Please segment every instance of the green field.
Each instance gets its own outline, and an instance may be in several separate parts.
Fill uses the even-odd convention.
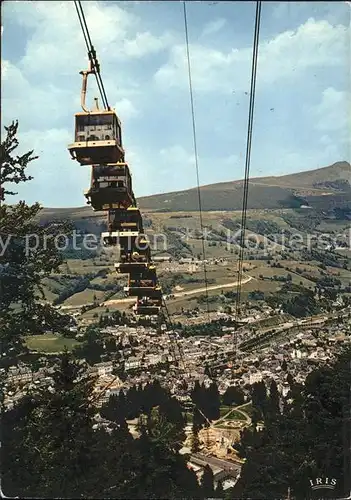
[[[42,335],[36,335],[30,336],[25,339],[27,347],[31,350],[41,352],[51,353],[58,352],[62,352],[66,346],[68,350],[72,350],[78,343],[75,339],[67,338],[60,336],[62,335],[48,334],[44,334]]]
[[[220,409],[220,416],[221,418],[229,412],[233,407],[229,406],[221,406]]]
[[[244,416],[240,413],[234,409],[229,415],[224,418],[224,420],[228,421],[231,420],[239,420],[244,421],[246,420]]]
[[[204,271],[203,265],[179,265],[177,261],[180,257],[192,257],[196,260],[202,252],[202,241],[199,237],[200,219],[198,211],[191,211],[185,204],[180,212],[147,212],[148,226],[146,231],[152,243],[155,235],[163,235],[165,227],[168,244],[168,253],[174,258],[171,263],[157,263],[157,273],[162,287],[170,293],[182,295],[166,301],[171,314],[178,313],[183,309],[187,310],[197,308],[204,310],[207,306],[202,302],[198,302],[197,297],[205,294]],[[113,266],[118,259],[116,250],[83,260],[69,258],[61,267],[64,276],[54,275],[44,280],[45,299],[49,301],[61,296],[60,303],[64,306],[77,307],[94,302],[101,304],[106,300],[118,300],[124,297],[123,291],[116,291],[126,283],[126,276],[117,276]],[[258,247],[244,249],[244,270],[253,280],[242,284],[242,301],[252,301],[249,293],[258,290],[265,293],[265,299],[281,289],[283,282],[273,278],[285,277],[290,273],[293,284],[310,289],[315,287],[313,280],[323,277],[323,269],[320,261],[306,259],[301,251],[286,247],[283,252],[278,244],[275,249]],[[221,295],[222,288],[211,290],[211,286],[219,286],[235,282],[237,278],[238,248],[233,246],[228,251],[226,241],[219,242],[218,238],[228,236],[228,227],[234,233],[241,219],[241,210],[222,211],[224,200],[221,194],[216,210],[203,212],[203,225],[209,232],[207,241],[205,241],[206,257],[209,261],[206,267],[209,289],[207,294],[211,297]],[[247,210],[247,233],[255,234],[258,242],[265,237],[272,237],[283,229],[293,234],[299,232],[305,237],[315,230],[310,228],[314,221],[319,223],[318,229],[327,232],[336,232],[347,227],[348,221],[323,220],[322,214],[315,212],[279,208],[271,209],[257,208]],[[91,212],[89,206],[71,210],[70,218],[82,229],[87,229],[96,235],[102,231],[104,216]],[[349,286],[351,279],[351,253],[349,249],[339,251],[339,267],[333,267],[327,262],[326,272],[340,280],[342,286]],[[57,211],[45,209],[45,217],[68,215],[70,209]],[[74,285],[83,276],[90,279],[83,289],[74,293]],[[79,319],[92,320],[95,314],[101,314],[102,308],[99,307],[82,315]],[[109,305],[109,309],[129,310],[132,304],[116,302]],[[224,305],[223,299],[209,303],[209,307],[212,312]],[[223,185],[213,188],[205,187],[209,196],[218,195],[217,187],[222,191]],[[224,257],[225,263],[214,264],[210,259]],[[345,165],[337,165],[329,170],[345,170]],[[262,178],[259,185],[265,188],[272,179],[267,179],[261,184]],[[156,253],[153,249],[153,254],[164,251],[162,240]],[[230,288],[223,288],[224,292],[237,290],[235,285]],[[106,276],[96,275],[100,270],[106,270]],[[235,300],[226,300],[226,305],[233,306]],[[303,172],[301,179],[305,187],[306,176]],[[350,259],[345,265],[348,269],[343,269],[344,259]],[[322,169],[320,173],[324,180],[326,172]],[[144,208],[149,207],[150,199],[144,199],[147,203]],[[194,294],[189,293],[196,289],[203,289]],[[286,178],[280,188],[286,188]],[[279,180],[274,178],[274,188]],[[190,281],[196,277],[198,282]],[[156,208],[162,208],[163,203]],[[118,286],[109,288],[112,284]],[[233,186],[229,183],[231,191]],[[157,197],[151,197],[155,201]]]
[[[77,306],[89,304],[94,302],[94,296],[97,301],[101,300],[105,297],[106,293],[99,291],[90,289],[86,289],[83,291],[75,294],[66,299],[63,303],[64,305],[68,305]]]
[[[251,401],[247,403],[240,408],[243,411],[249,416],[252,417],[253,411],[252,403]]]

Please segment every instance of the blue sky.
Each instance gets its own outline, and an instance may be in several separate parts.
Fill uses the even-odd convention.
[[[326,166],[336,161],[350,160],[350,149],[348,120],[350,112],[350,5],[346,2],[262,2],[262,11],[251,169],[251,176],[277,175]],[[126,158],[132,170],[135,196],[185,189],[196,185],[182,2],[118,2],[89,1],[82,2],[93,43],[97,51],[108,99],[121,118]],[[73,2],[39,1],[4,1],[2,5],[2,125],[8,124],[14,119],[19,119],[19,138],[22,151],[33,149],[41,157],[33,163],[30,170],[35,179],[20,188],[20,199],[53,207],[85,205],[83,190],[89,186],[90,169],[70,160],[66,145],[73,141],[74,113],[80,111],[81,70],[87,67],[86,49]],[[205,2],[187,2],[188,23],[201,185],[242,178],[244,170],[252,49],[255,2]],[[98,95],[93,78],[88,90],[89,103]]]

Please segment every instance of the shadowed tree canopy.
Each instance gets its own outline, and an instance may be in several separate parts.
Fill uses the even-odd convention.
[[[264,430],[246,429],[241,433],[241,442],[235,446],[240,456],[247,458],[241,472],[241,477],[235,488],[235,497],[265,499],[285,498],[289,487],[293,499],[310,498],[311,492],[309,480],[313,478],[335,478],[338,486],[331,492],[332,498],[345,498],[350,490],[350,426],[351,349],[347,347],[332,364],[323,366],[311,372],[307,377],[304,385],[293,383],[290,377],[290,391],[284,401],[282,413],[279,412],[279,399],[275,384],[270,385],[270,399],[266,402],[267,411],[263,412],[264,422]],[[258,396],[258,392],[263,396],[265,390],[255,388]],[[323,491],[323,498],[328,494]]]
[[[202,493],[204,497],[205,498],[212,497],[214,494],[214,477],[213,472],[210,466],[207,464],[204,468],[203,477],[202,475],[201,481]]]
[[[194,472],[186,467],[186,458],[178,453],[180,443],[184,438],[183,429],[163,413],[159,407],[152,410],[149,416],[144,415],[140,420],[140,437],[133,438],[119,409],[117,400],[113,398],[113,404],[105,406],[103,413],[112,420],[108,431],[103,427],[97,427],[95,417],[98,411],[90,402],[95,379],[90,376],[86,363],[74,360],[72,355],[66,352],[57,358],[51,374],[53,381],[50,387],[33,390],[11,408],[3,412],[2,469],[2,489],[10,496],[49,498],[103,498],[158,499],[199,498],[199,488]]]

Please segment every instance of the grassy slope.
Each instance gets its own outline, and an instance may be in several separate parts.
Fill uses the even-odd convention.
[[[343,161],[329,167],[280,177],[267,177],[251,179],[249,195],[251,206],[259,207],[248,211],[248,229],[260,241],[270,233],[274,234],[274,229],[296,231],[296,221],[307,226],[301,231],[306,234],[313,213],[308,211],[277,208],[282,200],[291,195],[291,189],[309,194],[330,192],[333,199],[337,192],[320,186],[317,190],[315,184],[341,179],[350,180],[351,166]],[[161,241],[154,254],[163,253],[167,250],[174,256],[196,256],[202,252],[202,244],[193,231],[200,228],[200,219],[198,211],[197,190],[192,190],[140,198],[139,203],[143,211],[170,208],[175,212],[148,212],[147,216],[151,221],[151,227],[146,230],[150,236],[163,233],[167,227],[172,245],[166,249]],[[212,209],[203,213],[203,223],[205,227],[218,233],[222,231],[227,234],[226,221],[239,225],[241,217],[242,180],[202,186],[203,205],[205,210]],[[90,287],[64,300],[63,305],[79,305],[91,302],[94,294],[99,301],[103,300],[109,293],[94,290],[94,285],[102,285],[117,281],[113,266],[117,256],[107,255],[91,259],[80,260],[78,252],[77,259],[71,259],[61,268],[66,275],[79,277],[106,268],[109,274],[104,278],[90,279]],[[93,212],[90,207],[84,207],[59,209],[51,208],[43,209],[41,216],[42,221],[67,218],[73,221],[78,229],[98,234],[105,228],[105,213]],[[209,246],[206,242],[206,258],[228,258],[227,269],[209,269],[209,276],[215,280],[214,285],[234,281],[237,256],[233,245],[217,242],[215,246]],[[260,260],[262,254],[258,252],[251,255],[255,260],[255,268],[249,272],[256,279],[244,285],[244,297],[252,290],[258,289],[268,293],[276,290],[280,283],[260,279],[259,275],[285,275],[287,270],[269,268],[266,262]],[[316,230],[337,234],[349,226],[349,221],[317,220]],[[62,281],[54,278],[46,280],[45,295],[47,300],[54,300],[63,289]],[[318,263],[301,263],[298,254],[292,256],[289,266],[293,268],[303,265],[312,275],[319,275]],[[185,306],[196,306],[197,302],[189,297],[175,300],[175,309]],[[304,286],[311,287],[313,283],[300,276],[293,275],[293,281],[298,284],[301,280]],[[351,281],[351,273],[345,270],[340,277],[344,285]],[[189,283],[183,287],[185,290],[200,287],[202,283],[198,284]],[[262,231],[262,223],[272,225],[272,230]],[[203,270],[200,266],[195,273],[203,280]],[[176,272],[189,274],[189,269],[184,267]],[[351,258],[350,250],[340,251],[346,257]],[[164,266],[158,265],[159,273],[162,277]],[[271,253],[279,255],[280,248],[278,247]],[[182,242],[187,243],[188,247],[182,246]],[[289,262],[285,261],[281,263],[287,266]],[[116,299],[121,296],[117,292]],[[189,237],[184,238],[185,232]],[[210,295],[220,293],[216,291]]]
[[[334,165],[315,170],[277,177],[252,178],[250,182],[248,207],[260,209],[267,208],[278,208],[284,206],[291,206],[294,193],[298,196],[307,197],[312,204],[315,196],[317,202],[321,202],[320,195],[328,206],[332,198],[339,196],[338,191],[317,184],[343,179],[351,182],[351,166],[346,162],[339,162]],[[242,201],[242,181],[234,181],[208,185],[201,188],[203,210],[240,210]],[[174,211],[181,210],[193,211],[198,209],[197,191],[195,188],[179,192],[173,192],[157,195],[143,197],[138,200],[141,208],[152,210],[165,209]],[[346,198],[351,202],[351,192],[347,191]]]
[[[69,351],[70,350],[79,343],[75,340],[70,338],[66,338],[59,335],[49,334],[44,334],[42,335],[36,335],[30,336],[26,338],[26,343],[29,349],[35,351],[51,353],[64,351],[65,345]]]

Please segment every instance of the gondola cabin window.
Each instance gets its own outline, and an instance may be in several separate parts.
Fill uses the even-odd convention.
[[[88,113],[86,114],[76,115],[76,136],[75,138],[76,142],[97,141],[116,141],[121,146],[121,131],[120,126],[114,113],[94,114]]]
[[[114,166],[104,165],[106,166],[101,165],[97,166],[94,166],[92,174],[92,184],[98,185],[102,188],[106,187],[119,188],[124,188],[130,191],[132,190],[131,183],[131,178],[128,167],[125,165],[118,165]]]

